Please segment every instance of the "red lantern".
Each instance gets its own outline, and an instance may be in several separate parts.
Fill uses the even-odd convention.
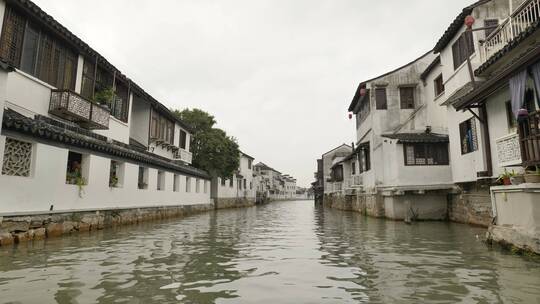
[[[472,27],[475,22],[475,18],[472,16],[470,15],[465,18],[465,24],[469,29],[472,28]]]
[[[366,89],[365,88],[361,88],[360,90],[360,94],[361,96],[365,96],[366,92]]]
[[[350,113],[348,115],[349,119],[352,119],[353,115],[354,114]]]

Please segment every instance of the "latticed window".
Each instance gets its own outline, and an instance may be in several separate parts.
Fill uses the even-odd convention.
[[[6,138],[2,170],[2,175],[19,176],[26,177],[30,176],[32,153],[32,144],[10,138]]]
[[[444,143],[417,143],[413,144],[404,144],[405,158],[405,165],[410,166],[424,166],[445,165],[449,165],[448,144]]]

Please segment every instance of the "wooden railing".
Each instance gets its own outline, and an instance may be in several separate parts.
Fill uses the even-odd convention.
[[[540,20],[540,0],[527,0],[515,10],[510,17],[505,20],[502,24],[487,37],[480,47],[481,59],[481,63],[485,62],[493,55],[504,47],[525,30]]]
[[[49,108],[49,113],[63,118],[67,120],[72,121],[87,129],[109,129],[109,119],[110,113],[106,108],[90,101],[78,94],[69,90],[52,90]]]
[[[529,114],[528,119],[527,119],[519,124],[519,128],[520,146],[523,164],[524,167],[532,166],[536,166],[540,165],[540,111],[536,111],[536,112]]]

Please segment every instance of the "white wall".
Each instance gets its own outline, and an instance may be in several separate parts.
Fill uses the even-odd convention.
[[[403,144],[398,144],[396,140],[387,139],[383,145],[385,165],[385,176],[383,186],[387,187],[400,186],[428,186],[447,185],[452,183],[452,173],[450,165],[432,166],[406,166],[404,160]]]
[[[253,161],[250,169],[248,166],[249,158],[241,154],[239,168],[238,167],[239,173],[242,177],[242,189],[239,189],[238,181],[239,183],[240,179],[235,176],[233,179],[233,184],[231,188],[230,183],[230,179],[226,179],[225,185],[223,187],[221,183],[221,178],[214,179],[216,185],[217,191],[216,198],[244,198],[244,191],[247,191],[245,197],[250,198],[255,198],[256,194],[256,186],[253,176]],[[246,179],[246,189],[244,189],[243,184],[243,179]],[[252,187],[250,190],[250,183],[252,183]]]
[[[149,134],[150,120],[150,104],[146,102],[145,103],[143,99],[135,98],[133,100],[131,111],[131,118],[130,137],[145,145],[148,145]]]
[[[211,203],[209,187],[207,193],[204,193],[204,183],[201,179],[201,193],[195,193],[195,177],[190,178],[193,184],[190,193],[185,193],[185,175],[181,179],[180,192],[173,192],[173,173],[165,172],[166,187],[165,191],[157,191],[157,169],[149,168],[148,190],[138,189],[138,165],[131,163],[125,163],[125,170],[122,188],[109,188],[109,179],[110,159],[95,155],[89,155],[89,167],[87,184],[84,188],[84,194],[80,198],[78,186],[66,184],[66,169],[68,150],[39,143],[35,143],[34,148],[31,178],[0,175],[0,213],[39,211],[49,210],[50,205],[54,205],[54,210],[88,209],[122,207],[135,207],[165,205],[200,204]]]

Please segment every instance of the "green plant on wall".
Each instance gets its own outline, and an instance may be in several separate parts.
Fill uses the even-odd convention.
[[[106,105],[110,104],[114,98],[115,94],[113,89],[109,87],[96,92],[94,95],[94,101],[99,104]]]

